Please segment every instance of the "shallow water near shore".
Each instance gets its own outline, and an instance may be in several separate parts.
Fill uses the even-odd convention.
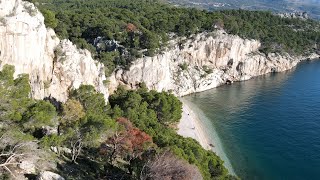
[[[233,85],[222,86],[208,91],[184,97],[183,100],[196,109],[197,113],[210,137],[214,141],[218,138],[221,143],[222,157],[223,160],[230,160],[230,163],[236,174],[243,179],[320,179],[320,61],[301,62],[295,69],[285,72],[265,75],[248,81],[234,83]]]
[[[202,131],[201,132],[204,137],[200,136],[199,138],[205,138],[205,140],[201,140],[205,143],[206,148],[207,147],[217,154],[224,162],[225,167],[227,168],[230,174],[235,175],[235,173],[231,165],[230,161],[224,151],[221,141],[213,124],[212,124],[210,119],[195,105],[192,102],[181,99],[181,101],[191,109],[192,112],[193,113],[189,115],[194,115],[194,121],[197,121],[198,125],[196,128],[201,128],[196,130]]]

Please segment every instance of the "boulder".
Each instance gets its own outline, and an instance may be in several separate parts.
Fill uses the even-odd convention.
[[[43,171],[45,172],[42,172],[38,175],[37,180],[65,180],[63,177],[58,174],[48,171]]]
[[[30,161],[24,160],[26,161],[22,161],[19,165],[19,167],[23,172],[25,174],[35,174],[36,172],[36,167],[34,163]]]

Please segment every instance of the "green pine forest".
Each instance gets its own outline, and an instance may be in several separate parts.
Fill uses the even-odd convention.
[[[109,99],[109,104],[105,103],[104,96],[94,90],[93,86],[82,86],[78,89],[72,90],[68,101],[64,103],[57,102],[54,98],[48,98],[44,100],[34,100],[29,97],[31,89],[29,83],[29,76],[24,74],[15,79],[13,78],[14,66],[5,65],[0,73],[0,150],[3,154],[22,153],[21,159],[28,159],[31,154],[41,169],[48,166],[41,164],[46,163],[57,164],[57,173],[68,179],[149,179],[164,177],[156,173],[163,172],[169,177],[185,177],[190,178],[196,174],[205,179],[236,179],[230,176],[223,165],[223,161],[213,152],[205,150],[194,140],[190,138],[184,138],[176,133],[174,127],[181,118],[182,104],[174,95],[164,92],[148,91],[143,83],[137,91],[126,90],[121,86]],[[10,177],[10,172],[0,166],[0,179],[6,179]],[[154,165],[158,160],[173,167],[169,170],[162,169]],[[1,154],[0,164],[5,164],[9,157]],[[7,165],[9,169],[13,170],[14,166]],[[176,166],[177,161],[181,166]]]
[[[72,41],[77,44],[79,48],[86,48],[91,50],[97,59],[108,67],[107,74],[110,74],[116,67],[128,68],[135,59],[144,56],[152,56],[160,52],[166,47],[167,42],[170,38],[169,34],[174,32],[176,36],[184,36],[188,37],[193,34],[205,31],[214,31],[214,25],[218,25],[226,30],[228,33],[238,35],[244,38],[260,40],[262,43],[261,52],[267,53],[274,52],[282,53],[287,52],[293,55],[307,54],[315,51],[319,51],[320,47],[320,23],[311,19],[307,20],[282,18],[271,13],[272,12],[237,10],[213,11],[213,12],[191,8],[175,7],[158,0],[96,0],[92,1],[78,0],[31,0],[36,3],[46,17],[46,22],[47,26],[54,28],[55,32],[62,38],[68,38]],[[116,40],[126,49],[120,48],[115,51],[101,51],[92,46],[93,42],[96,37],[103,37],[110,40]]]
[[[164,92],[149,91],[142,82],[138,90],[128,90],[120,86],[114,94],[110,96],[107,104],[102,94],[96,92],[92,86],[83,86],[70,92],[68,101],[64,103],[58,102],[53,98],[47,98],[43,100],[35,100],[29,97],[31,91],[28,74],[23,74],[14,79],[14,67],[5,65],[0,73],[0,152],[5,153],[0,156],[0,165],[7,162],[10,153],[21,153],[21,159],[30,158],[36,161],[39,169],[54,165],[57,173],[68,179],[158,179],[164,176],[175,179],[202,177],[206,179],[239,179],[229,174],[222,161],[215,153],[203,149],[198,142],[190,138],[185,138],[177,134],[175,128],[181,117],[182,109],[182,104],[179,99],[170,93]],[[208,12],[204,10],[175,7],[163,1],[153,0],[30,0],[40,9],[44,16],[46,25],[54,29],[60,38],[68,38],[80,48],[85,48],[90,50],[95,58],[107,66],[106,74],[110,74],[115,68],[128,68],[135,59],[144,56],[152,56],[160,52],[165,48],[173,33],[175,37],[189,37],[193,34],[205,31],[213,31],[215,24],[225,29],[228,33],[251,39],[259,39],[262,43],[261,52],[287,52],[294,55],[306,54],[319,50],[320,38],[319,23],[312,20],[286,19],[274,15],[270,12],[235,10]],[[113,50],[95,48],[93,44],[96,37],[102,37],[107,40],[116,40],[120,45]],[[0,179],[9,179],[11,171],[15,168],[9,165],[0,167]],[[157,164],[166,164],[165,169]]]

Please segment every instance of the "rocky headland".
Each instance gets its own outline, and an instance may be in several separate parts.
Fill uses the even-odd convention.
[[[132,64],[129,70],[117,69],[109,78],[109,88],[110,92],[114,91],[119,84],[125,85],[130,88],[136,88],[143,81],[149,89],[153,89],[159,91],[171,91],[178,96],[182,96],[197,92],[205,91],[224,84],[251,79],[253,77],[269,73],[286,71],[297,65],[300,61],[310,59],[318,58],[319,54],[312,54],[309,56],[291,56],[287,53],[281,54],[272,53],[266,54],[260,52],[261,43],[256,40],[243,39],[238,36],[228,34],[222,30],[218,30],[213,32],[207,32],[195,35],[188,39],[182,38],[171,41],[167,50],[153,57],[146,57],[138,59]]]

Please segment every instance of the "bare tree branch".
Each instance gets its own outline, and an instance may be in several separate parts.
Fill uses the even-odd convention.
[[[176,157],[171,153],[170,152],[166,152],[157,157],[153,161],[149,161],[145,166],[143,172],[140,177],[141,180],[152,179],[161,179],[165,180],[169,179],[190,180],[198,180],[202,179],[202,178],[201,174],[196,166],[188,164],[189,163]]]
[[[16,166],[15,167],[25,160],[33,161],[37,161],[39,155],[40,155],[38,147],[38,141],[21,141],[19,138],[15,139],[12,133],[4,133],[0,138],[0,170],[8,172],[11,176],[16,177],[14,173],[16,173],[12,170],[12,166]]]
[[[15,179],[16,177],[12,171],[6,166],[4,166],[4,169],[10,173]]]

